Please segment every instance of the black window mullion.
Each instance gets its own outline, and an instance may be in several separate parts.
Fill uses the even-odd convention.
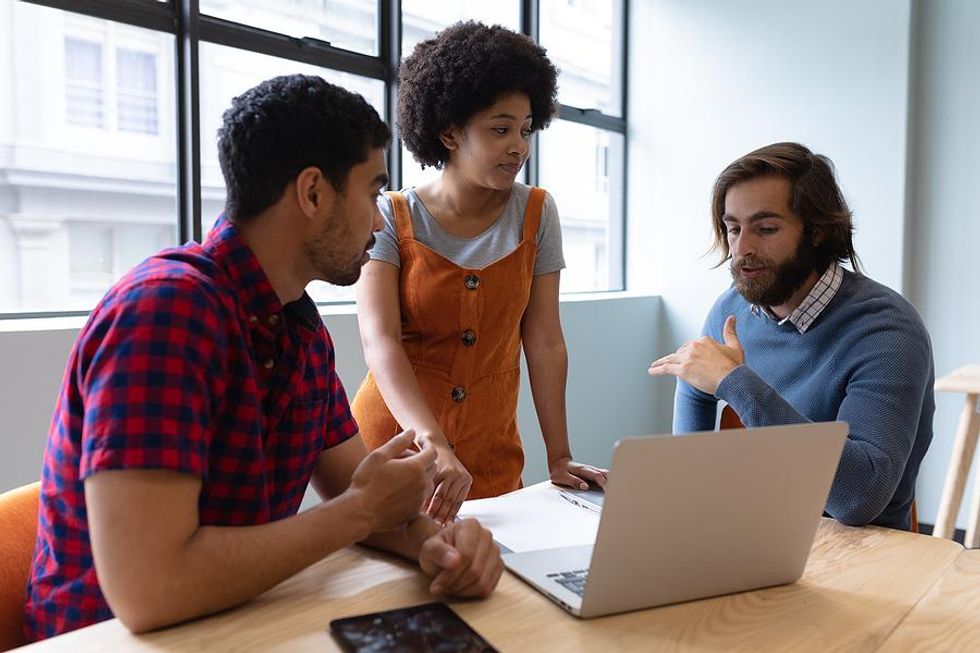
[[[397,73],[402,45],[402,17],[401,0],[382,0],[380,10],[380,32],[381,56],[385,65],[385,98],[387,114],[387,120],[392,136],[388,155],[389,189],[401,189],[403,177],[401,145],[397,128]]]
[[[291,60],[381,80],[385,80],[385,65],[381,57],[370,56],[333,47],[328,42],[310,37],[294,37],[202,14],[199,19],[199,40],[260,53],[274,57]]]
[[[559,117],[564,120],[594,127],[601,129],[625,134],[626,130],[626,122],[624,118],[620,118],[608,115],[594,109],[584,109],[562,104],[559,111]]]
[[[178,29],[176,42],[177,128],[178,173],[177,178],[179,211],[178,240],[182,243],[192,239],[200,242],[202,238],[201,201],[200,103],[199,72],[199,0],[174,0],[178,16]]]
[[[626,218],[627,214],[627,194],[626,181],[628,177],[630,160],[629,153],[629,140],[627,131],[629,122],[628,102],[629,96],[628,70],[629,60],[629,20],[630,0],[623,0],[621,23],[622,34],[620,55],[621,59],[621,112],[623,123],[623,172],[622,187],[621,217],[620,261],[621,265],[620,278],[622,290],[628,290],[627,265],[628,248],[626,246],[629,230],[629,222]]]
[[[539,42],[539,0],[521,0],[521,28],[523,33],[531,37],[535,42]],[[534,133],[530,155],[525,165],[527,172],[528,185],[537,186],[539,182],[539,158],[538,151],[540,140],[540,133]]]
[[[129,25],[174,34],[177,28],[174,11],[170,3],[157,2],[150,0],[21,0],[28,3],[109,20]]]

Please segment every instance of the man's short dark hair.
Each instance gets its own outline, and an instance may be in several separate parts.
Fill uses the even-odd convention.
[[[741,157],[726,167],[715,181],[712,198],[713,248],[722,254],[720,265],[732,258],[727,239],[727,227],[723,221],[727,191],[734,185],[764,176],[780,176],[790,181],[790,209],[804,222],[804,236],[815,242],[814,259],[817,270],[822,273],[831,262],[849,262],[854,271],[861,272],[859,257],[854,249],[852,213],[835,178],[834,165],[828,157],[814,153],[802,144],[791,142],[779,142],[760,148]]]
[[[226,217],[242,223],[278,202],[287,185],[304,169],[312,166],[318,167],[338,192],[343,193],[350,168],[367,160],[371,149],[385,147],[390,139],[390,132],[377,113],[361,96],[329,83],[318,77],[297,74],[270,79],[234,98],[223,116],[223,123],[218,132],[218,150],[220,164],[227,188]]]
[[[549,61],[545,50],[528,37],[498,25],[490,26],[469,20],[455,24],[438,33],[434,38],[420,42],[399,67],[398,126],[407,148],[421,165],[442,168],[450,155],[438,136],[450,127],[463,127],[473,114],[493,105],[499,96],[508,92],[523,91],[530,99],[532,118],[531,131],[544,129],[553,118],[557,107],[557,68]]]

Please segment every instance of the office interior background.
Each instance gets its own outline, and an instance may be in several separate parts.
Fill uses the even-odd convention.
[[[559,205],[568,270],[563,273],[561,314],[569,351],[568,415],[573,452],[580,460],[608,465],[614,441],[621,436],[670,432],[674,381],[647,377],[647,363],[698,334],[704,314],[731,279],[710,255],[709,194],[714,177],[729,161],[767,142],[795,139],[833,158],[857,225],[856,246],[869,275],[901,292],[918,308],[932,336],[937,376],[980,359],[980,265],[980,210],[972,194],[980,177],[980,42],[980,4],[970,0],[825,0],[819,3],[775,0],[372,0],[49,0],[0,0],[0,414],[5,420],[0,455],[0,492],[37,479],[49,420],[69,349],[89,310],[116,278],[155,250],[207,233],[225,199],[213,137],[230,98],[265,78],[293,71],[317,74],[362,94],[385,118],[392,118],[394,63],[420,40],[461,18],[497,23],[534,35],[560,68],[560,116],[537,139],[523,180],[547,187]],[[339,374],[352,395],[366,372],[350,290],[316,283],[309,288],[336,343]],[[917,492],[920,521],[934,522],[962,399],[958,395],[938,395],[934,442],[922,466]],[[518,415],[528,456],[525,483],[546,479],[543,446],[525,378]],[[389,157],[394,187],[413,185],[428,177],[396,143]]]

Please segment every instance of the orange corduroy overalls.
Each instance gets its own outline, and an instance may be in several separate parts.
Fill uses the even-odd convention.
[[[427,402],[459,460],[474,477],[468,499],[499,495],[520,488],[524,457],[516,420],[520,378],[521,322],[529,300],[537,249],[537,233],[545,192],[535,187],[530,194],[525,211],[522,239],[514,251],[482,269],[462,268],[415,239],[407,202],[402,193],[390,192],[401,263],[400,294],[402,325],[402,343]],[[371,372],[367,375],[351,406],[364,441],[370,449],[377,448],[401,430],[381,396]]]

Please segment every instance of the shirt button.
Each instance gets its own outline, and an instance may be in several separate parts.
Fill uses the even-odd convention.
[[[275,326],[279,324],[280,320],[280,318],[278,314],[272,314],[268,319],[268,324],[272,326]]]
[[[271,358],[264,361],[263,366],[266,370],[272,369],[275,365],[275,360]]]
[[[471,330],[465,330],[461,335],[461,339],[462,343],[465,347],[469,347],[475,344],[477,339],[475,333]]]
[[[460,403],[465,400],[466,396],[466,390],[458,385],[451,390],[451,396],[454,402]]]
[[[251,324],[255,324],[259,321],[258,320],[257,316],[251,314],[248,318],[249,323]]]
[[[465,287],[469,290],[475,290],[479,287],[480,283],[480,279],[477,275],[473,274],[467,274],[464,279],[464,283]]]

